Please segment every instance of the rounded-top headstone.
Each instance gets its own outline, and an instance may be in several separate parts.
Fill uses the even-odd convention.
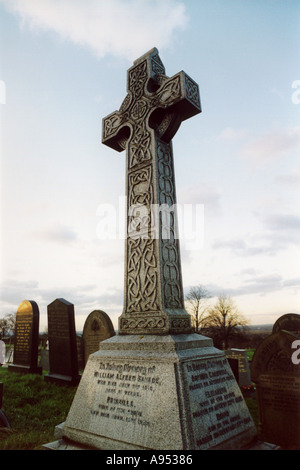
[[[299,341],[299,336],[285,330],[279,330],[263,340],[254,353],[251,365],[251,378],[255,382],[258,401],[259,411],[258,438],[262,441],[278,445],[285,449],[299,449],[300,443],[300,430],[299,426],[300,418],[300,365],[299,361],[294,359],[295,349]]]
[[[31,300],[25,300],[20,303],[17,311],[14,344],[14,354],[13,365],[9,366],[9,369],[19,372],[30,373],[41,373],[41,368],[37,366],[38,354],[39,328],[39,309],[37,303]]]
[[[110,318],[106,313],[101,310],[95,310],[89,314],[85,322],[83,331],[84,359],[85,363],[87,362],[89,355],[99,350],[99,343],[104,340],[109,338],[115,335],[114,328]]]
[[[272,333],[276,333],[281,330],[285,330],[300,336],[300,314],[294,313],[287,313],[278,318],[274,324],[273,328]]]
[[[282,330],[281,330],[276,333],[274,333],[263,340],[254,353],[251,364],[251,377],[254,382],[258,381],[260,375],[269,373],[281,375],[287,375],[295,373],[299,375],[299,367],[295,366],[292,361],[292,355],[294,351],[292,344],[298,338],[295,334]]]

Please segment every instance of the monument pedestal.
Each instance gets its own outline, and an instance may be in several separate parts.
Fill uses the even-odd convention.
[[[239,449],[253,441],[256,436],[256,429],[224,353],[214,347],[211,339],[195,334],[190,335],[144,336],[115,336],[100,343],[100,350],[90,356],[83,374],[63,429],[63,437],[76,443],[99,449],[114,450],[129,450],[158,449],[162,450]]]

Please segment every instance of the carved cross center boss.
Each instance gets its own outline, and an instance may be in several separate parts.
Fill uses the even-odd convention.
[[[200,99],[198,85],[186,74],[182,71],[170,78],[165,75],[165,69],[159,57],[157,49],[155,48],[136,60],[127,73],[127,94],[119,110],[112,113],[103,119],[102,142],[120,152],[126,148],[127,234],[125,250],[125,277],[124,308],[119,320],[119,334],[172,334],[189,333],[191,329],[190,318],[184,307],[184,297],[182,284],[179,242],[176,236],[176,198],[172,147],[171,140],[177,131],[182,121],[201,112]],[[166,211],[168,207],[172,209],[168,213],[166,218]]]

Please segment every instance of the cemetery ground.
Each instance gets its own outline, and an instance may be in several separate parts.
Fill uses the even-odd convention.
[[[49,372],[44,370],[42,375],[34,374],[22,374],[15,372],[9,372],[7,367],[0,367],[0,382],[4,383],[4,388],[2,410],[5,414],[10,424],[10,428],[0,428],[0,450],[39,450],[43,444],[54,440],[54,430],[55,426],[65,421],[78,386],[64,386],[46,382],[43,377]],[[258,423],[258,409],[255,392],[249,393],[245,392],[245,400],[256,426]],[[249,358],[253,355],[253,350],[248,350]]]
[[[38,450],[42,444],[46,443],[53,440],[54,427],[65,420],[75,394],[77,387],[73,386],[63,386],[45,382],[44,379],[45,371],[43,375],[33,374],[22,374],[14,372],[9,372],[6,367],[0,367],[0,382],[4,383],[4,388],[2,410],[5,414],[10,424],[10,428],[0,427],[0,450]]]

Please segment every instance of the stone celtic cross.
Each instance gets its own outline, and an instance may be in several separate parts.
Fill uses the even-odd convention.
[[[198,85],[186,74],[182,71],[170,78],[165,75],[165,69],[156,47],[135,61],[133,66],[127,71],[127,94],[119,110],[112,113],[103,119],[102,143],[120,152],[126,149],[127,233],[125,252],[125,279],[124,308],[119,320],[119,334],[182,334],[191,332],[190,317],[184,307],[184,297],[182,284],[179,242],[176,236],[176,198],[172,147],[171,140],[179,128],[181,122],[201,112],[200,99]]]

